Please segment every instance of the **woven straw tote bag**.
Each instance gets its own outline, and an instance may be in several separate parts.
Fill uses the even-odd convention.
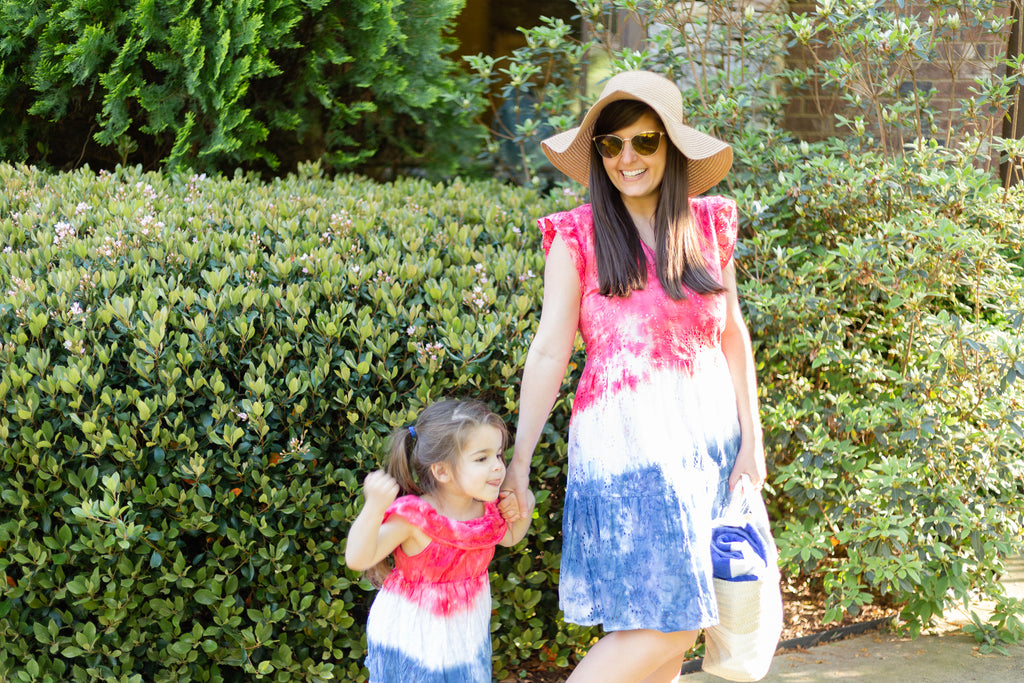
[[[705,630],[706,651],[702,664],[703,671],[730,681],[758,681],[767,674],[780,638],[783,621],[783,609],[777,560],[777,549],[771,535],[766,509],[759,492],[745,479],[734,489],[728,511],[717,523],[735,526],[750,524],[759,534],[767,552],[765,571],[760,579],[737,581],[713,578],[720,619],[720,623]]]

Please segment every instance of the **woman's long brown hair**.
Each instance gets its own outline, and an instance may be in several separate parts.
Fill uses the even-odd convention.
[[[661,184],[654,220],[656,273],[663,288],[673,300],[682,300],[687,297],[685,287],[699,294],[725,292],[723,285],[709,272],[698,233],[690,211],[687,178],[687,160],[666,135],[667,152],[665,171]],[[644,289],[647,284],[647,261],[637,229],[622,200],[621,195],[609,178],[599,154],[592,149],[589,176],[590,197],[595,227],[595,249],[600,293],[606,296],[628,296],[631,291]],[[603,109],[594,126],[593,135],[608,134],[632,124],[647,112],[657,116],[646,104],[633,100],[619,100],[611,103]]]

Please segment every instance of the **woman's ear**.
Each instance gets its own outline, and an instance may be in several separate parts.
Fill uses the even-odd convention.
[[[448,483],[452,481],[453,477],[451,468],[447,462],[437,462],[430,465],[430,470],[435,480],[441,483]]]

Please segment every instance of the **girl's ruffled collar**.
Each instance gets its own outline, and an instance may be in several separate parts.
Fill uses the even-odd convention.
[[[399,497],[388,509],[385,515],[385,521],[391,514],[397,514],[423,530],[432,539],[461,549],[480,549],[494,546],[505,535],[507,527],[495,503],[491,502],[484,503],[485,511],[481,517],[464,521],[454,520],[439,513],[426,501],[414,495]]]

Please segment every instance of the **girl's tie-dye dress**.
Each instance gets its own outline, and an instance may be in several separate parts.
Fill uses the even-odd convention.
[[[690,292],[684,301],[672,301],[657,280],[653,252],[644,246],[648,265],[646,289],[621,298],[600,295],[594,251],[594,230],[590,205],[540,219],[545,254],[557,234],[569,248],[581,285],[580,331],[586,348],[586,362],[575,394],[568,443],[569,470],[563,516],[563,541],[559,595],[566,620],[581,625],[603,624],[605,630],[654,629],[666,632],[702,628],[718,622],[712,579],[711,519],[727,498],[728,478],[741,441],[731,374],[720,345],[726,317],[726,294],[698,295]],[[703,251],[710,272],[718,277],[731,258],[737,235],[736,203],[723,197],[691,198],[691,212],[706,245]]]
[[[415,496],[403,496],[390,506],[384,517],[399,515],[424,531],[432,540],[423,551],[410,558],[399,547],[394,551],[395,565],[371,606],[367,624],[368,655],[366,661],[371,683],[492,683],[490,627],[491,603],[488,568],[495,546],[505,535],[507,526],[494,503],[485,503],[485,515],[472,520],[458,521],[441,515],[427,502]]]

